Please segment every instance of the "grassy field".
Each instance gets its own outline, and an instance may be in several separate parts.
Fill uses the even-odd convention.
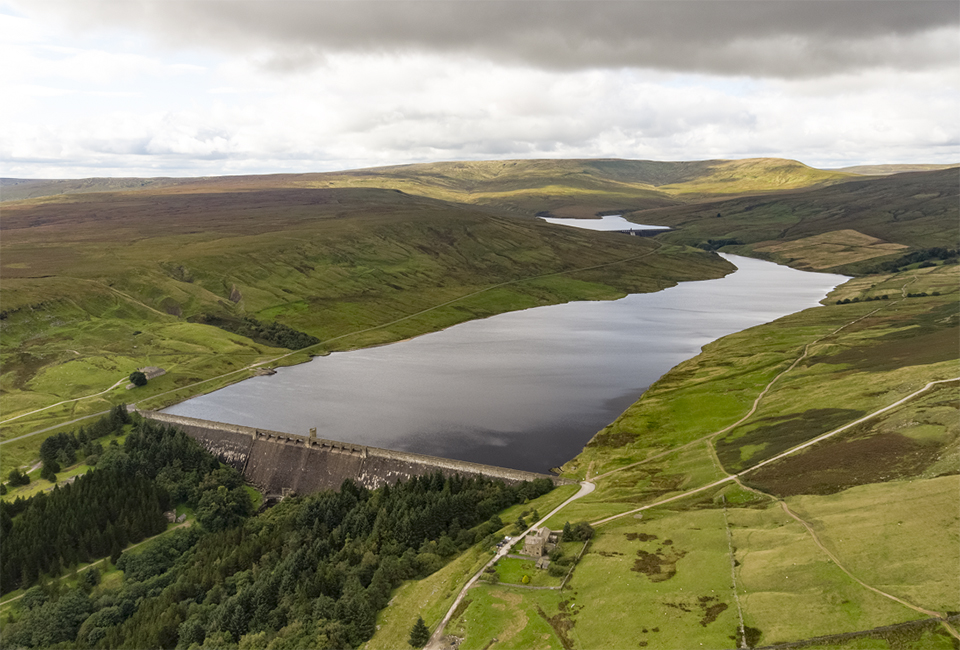
[[[569,620],[567,609],[569,603],[563,600],[557,591],[531,591],[502,586],[479,586],[470,591],[465,610],[448,626],[449,633],[465,638],[460,647],[465,650],[483,650],[487,648],[560,650],[566,646],[557,631],[567,634],[565,628]]]
[[[861,587],[839,569],[818,549],[804,529],[774,505],[764,509],[730,510],[731,531],[738,563],[736,573],[745,626],[753,628],[756,642],[763,645],[800,640],[822,635],[851,632],[922,618],[920,614]]]
[[[960,513],[956,507],[960,478],[956,474],[904,482],[896,481],[857,486],[835,495],[801,495],[788,499],[791,508],[814,526],[822,540],[852,572],[867,583],[902,597],[919,606],[942,612],[960,612],[960,594],[957,589],[956,567],[960,566]]]
[[[868,589],[850,576],[919,607],[946,613],[959,612],[960,520],[960,428],[957,417],[960,383],[942,384],[906,403],[826,441],[743,476],[748,484],[771,493],[769,497],[728,483],[680,500],[602,524],[559,600],[567,603],[566,639],[577,648],[659,647],[736,647],[743,633],[750,647],[825,638],[804,648],[955,648],[946,631],[917,611]],[[565,521],[596,521],[708,484],[898,400],[934,380],[957,377],[960,268],[954,265],[910,270],[898,274],[858,278],[838,288],[821,306],[721,339],[669,372],[562,469],[573,479],[626,468],[596,480],[597,489],[554,516],[548,525],[557,529]],[[478,587],[453,633],[480,647],[507,629],[510,638],[532,643],[545,619],[532,616],[545,592]],[[816,537],[779,507],[777,494],[815,531]],[[737,426],[762,390],[770,387],[754,413]],[[887,301],[865,301],[866,296],[890,294]],[[904,299],[906,292],[941,294]],[[855,297],[862,301],[838,306],[837,300]],[[839,567],[818,542],[839,560]],[[556,641],[542,636],[544,647]]]
[[[602,528],[575,571],[569,587],[577,603],[574,628],[581,648],[639,647],[670,648],[699,647],[700,643],[712,648],[733,646],[730,636],[735,634],[735,608],[731,600],[729,560],[721,510],[688,513],[682,521],[666,512],[644,517],[641,521],[629,518]]]
[[[510,558],[505,558],[498,561],[495,565],[495,570],[501,585],[506,586],[526,586],[539,588],[544,587],[559,587],[563,578],[551,576],[545,570],[536,568],[536,561],[532,559]],[[524,577],[528,578],[527,582],[523,581]]]
[[[923,619],[921,614],[868,590],[850,578],[819,549],[805,529],[773,503],[741,495],[726,489],[731,502],[725,513],[719,500],[704,499],[694,506],[647,510],[642,520],[625,518],[601,527],[563,592],[526,590],[502,586],[480,585],[469,592],[467,607],[459,612],[447,633],[465,638],[464,647],[510,647],[559,647],[558,627],[572,648],[656,647],[661,648],[736,647],[740,638],[739,617],[742,611],[747,639],[751,646],[793,642],[823,636],[853,633]],[[829,497],[797,497],[790,505],[815,525],[818,535],[859,579],[916,604],[946,612],[957,611],[956,567],[960,561],[957,533],[957,477],[918,480],[908,485],[889,483],[854,488]],[[935,628],[867,635],[821,647],[952,647],[949,637]],[[736,568],[731,574],[731,551]],[[905,637],[909,645],[897,645]]]
[[[909,247],[902,244],[889,243],[879,239],[862,234],[854,230],[841,230],[784,242],[755,246],[753,252],[775,258],[796,268],[818,270],[849,264],[874,258],[895,255]]]
[[[782,497],[803,494],[830,494],[855,486],[893,480],[931,478],[955,471],[960,461],[960,433],[957,426],[957,404],[960,399],[957,386],[946,384],[937,387],[922,397],[798,454],[767,465],[746,478],[750,485]]]

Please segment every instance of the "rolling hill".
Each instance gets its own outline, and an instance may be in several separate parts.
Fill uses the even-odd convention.
[[[331,515],[303,517],[318,549],[330,538],[347,541],[341,565],[368,575],[350,586],[350,601],[371,620],[369,595],[379,583],[380,608],[364,649],[403,647],[418,616],[434,631],[448,612],[445,642],[465,650],[505,647],[602,648],[774,647],[955,649],[960,641],[958,502],[960,371],[960,215],[957,168],[866,177],[816,170],[788,160],[677,162],[634,161],[511,161],[418,165],[327,174],[185,179],[3,182],[0,330],[0,401],[4,422],[2,468],[33,463],[42,436],[12,439],[131,399],[123,387],[108,388],[140,364],[166,367],[135,399],[159,405],[251,375],[253,364],[294,363],[319,353],[389,342],[510,309],[581,299],[605,299],[729,272],[729,265],[700,246],[769,258],[801,268],[842,270],[854,276],[821,305],[715,341],[664,375],[561,469],[563,476],[592,486],[581,498],[546,516],[579,489],[569,485],[505,509],[475,531],[463,530],[404,553],[402,585],[386,593],[373,568],[392,543],[388,534],[362,548]],[[142,584],[115,571],[78,599],[102,609],[84,623],[82,640],[138,633],[163,624],[170,647],[189,638],[221,647],[289,647],[325,626],[335,599],[300,588],[321,583],[337,598],[337,575],[317,572],[293,543],[255,562],[290,512],[319,503],[301,495],[222,534],[191,529],[199,543],[176,551],[190,564],[219,573],[189,593],[172,568]],[[554,531],[573,523],[546,572],[518,555],[491,562],[494,542],[521,532],[542,516]],[[548,226],[533,215],[588,216],[620,210],[635,222],[669,225],[674,229],[650,239]],[[229,621],[248,621],[266,600],[281,613],[255,630],[230,632]],[[42,617],[24,612],[24,599],[5,602],[4,620],[17,626]],[[276,331],[320,339],[302,351],[280,346]],[[276,591],[254,591],[271,563]],[[284,588],[311,606],[284,610]],[[31,411],[106,388],[97,398]],[[76,578],[65,575],[60,590],[74,598]],[[318,498],[356,502],[359,490]],[[455,599],[472,575],[480,578],[456,607]],[[131,592],[140,598],[122,610],[112,603]],[[161,541],[145,552],[171,555]],[[359,494],[375,505],[384,492]],[[214,557],[216,543],[231,549]]]
[[[359,188],[272,188],[229,190],[220,182],[154,190],[68,194],[3,204],[1,277],[3,286],[0,400],[6,420],[66,400],[100,392],[138,367],[158,365],[169,372],[138,392],[138,398],[171,391],[232,372],[227,382],[250,376],[243,368],[283,356],[282,364],[305,360],[308,355],[393,341],[504,311],[577,299],[617,298],[630,292],[651,291],[685,280],[720,276],[732,268],[714,255],[681,246],[665,246],[648,239],[554,227],[541,221],[387,189]],[[102,409],[127,396],[122,387],[97,398],[72,403],[7,422],[2,432],[5,439]],[[278,349],[278,340],[240,336],[244,318],[285,327],[325,342],[299,353]],[[5,446],[4,465],[21,462],[11,446]],[[192,390],[210,390],[223,383],[210,382]],[[189,391],[168,395],[167,400],[181,400]]]
[[[326,173],[198,178],[40,180],[0,179],[0,194],[3,202],[87,193],[110,192],[186,193],[294,188],[360,188],[397,189],[410,194],[527,214],[551,212],[558,216],[592,217],[599,213],[672,205],[708,197],[819,186],[851,179],[850,173],[818,170],[794,161],[778,159],[718,160],[686,162],[612,160],[527,160],[430,163]]]
[[[626,215],[630,220],[640,223],[670,226],[676,230],[662,237],[666,240],[696,245],[711,240],[736,240],[747,247],[740,249],[800,267],[857,272],[859,267],[841,258],[833,258],[833,264],[795,262],[796,258],[777,254],[776,245],[819,237],[813,244],[843,247],[867,243],[899,245],[892,251],[881,247],[854,261],[870,259],[872,264],[902,253],[904,248],[921,249],[936,247],[956,248],[958,244],[956,222],[958,196],[960,192],[960,169],[951,168],[937,171],[905,173],[844,182],[827,187],[709,201],[688,205],[638,211]],[[850,231],[864,238],[860,244],[850,239]],[[838,239],[830,233],[848,233]]]

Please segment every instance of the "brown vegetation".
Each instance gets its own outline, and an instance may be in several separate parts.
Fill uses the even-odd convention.
[[[784,497],[802,494],[833,494],[857,485],[916,477],[937,460],[945,450],[946,445],[935,442],[920,442],[897,433],[883,433],[867,438],[834,442],[815,446],[803,453],[770,464],[749,475],[749,484],[765,491]]]
[[[647,575],[651,582],[662,582],[668,580],[676,575],[676,563],[686,555],[686,551],[675,549],[666,551],[661,546],[656,552],[651,553],[642,549],[637,551],[638,558],[630,570]]]
[[[728,471],[740,471],[763,460],[774,456],[798,444],[839,427],[864,415],[860,410],[831,408],[829,409],[810,409],[803,412],[758,419],[752,423],[760,425],[742,434],[738,434],[739,429],[717,441],[716,447],[718,457]],[[763,446],[748,458],[743,458],[741,448],[750,445]]]

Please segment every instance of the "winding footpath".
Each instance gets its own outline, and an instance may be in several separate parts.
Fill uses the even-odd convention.
[[[847,424],[794,447],[743,471],[694,489],[621,513],[592,522],[591,526],[596,527],[626,516],[632,515],[698,494],[730,482],[739,482],[741,477],[768,464],[792,455],[895,408],[919,396],[939,384],[960,381],[960,377],[928,382],[924,387],[889,405]],[[487,568],[509,553],[509,547],[505,546],[497,551],[491,559],[468,580],[433,633],[426,647],[427,650],[442,650],[444,630],[467,593]],[[843,567],[835,556],[824,548],[808,524],[798,517],[783,504],[786,511],[803,524],[812,535],[817,544],[841,570],[861,585],[879,594],[892,599],[914,610],[939,619],[951,633],[959,639],[956,630],[945,621],[945,614],[913,605],[864,583]],[[633,466],[636,462],[582,482],[580,490],[522,533],[519,538],[538,528],[572,502],[593,492],[596,488],[595,481]],[[723,430],[694,442],[701,442],[731,428]],[[768,386],[763,393],[783,374],[781,372]]]
[[[683,445],[665,451],[596,476],[589,480],[598,480],[618,472],[655,460],[720,436],[730,431],[744,423],[751,418],[758,408],[760,403],[777,381],[783,376],[795,368],[809,353],[810,347],[838,333],[842,330],[878,312],[882,309],[879,308],[841,326],[828,334],[805,345],[802,354],[788,367],[776,375],[763,389],[756,398],[748,412],[740,419],[725,428],[701,437]]]
[[[598,526],[617,519],[688,497],[738,479],[768,464],[789,456],[845,431],[855,426],[893,409],[911,400],[924,393],[934,386],[940,384],[960,381],[960,377],[952,378],[928,382],[924,387],[889,405],[847,424],[787,450],[736,474],[731,475],[700,487],[692,489],[635,509],[592,522],[591,526]],[[615,472],[609,472],[601,476],[608,476]],[[625,469],[630,466],[625,466],[614,471]]]
[[[106,389],[97,393],[63,401],[9,418],[0,422],[0,425],[8,423],[27,416],[42,412],[55,407],[103,395],[111,391],[125,383],[129,382],[129,378],[125,377]],[[27,434],[27,436],[22,436],[18,439],[34,434]],[[3,442],[13,442],[11,440]]]

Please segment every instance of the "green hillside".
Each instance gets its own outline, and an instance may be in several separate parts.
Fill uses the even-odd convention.
[[[376,184],[386,182],[405,191],[481,205],[489,205],[524,213],[550,212],[556,216],[593,216],[599,212],[611,213],[635,208],[650,208],[701,199],[705,196],[774,191],[832,183],[851,178],[848,174],[816,170],[795,161],[776,159],[749,159],[682,162],[615,160],[551,160],[439,163],[380,168],[369,171]],[[336,184],[363,184],[371,181],[360,171],[339,175],[326,175]]]
[[[433,633],[449,612],[442,645],[463,650],[742,647],[956,650],[960,645],[960,421],[960,263],[960,186],[957,169],[865,177],[816,170],[791,161],[759,159],[681,163],[609,160],[442,163],[325,174],[195,179],[40,181],[1,185],[5,194],[0,232],[0,388],[2,471],[34,464],[46,429],[126,401],[155,407],[250,376],[259,365],[295,364],[314,354],[390,342],[503,311],[580,299],[604,299],[724,274],[731,268],[710,250],[732,251],[813,270],[838,270],[856,276],[832,292],[822,305],[719,339],[665,374],[560,470],[593,489],[548,515],[578,491],[576,485],[502,499],[492,487],[478,497],[479,517],[451,517],[451,486],[429,478],[413,491],[414,507],[402,512],[400,491],[355,489],[291,499],[259,515],[240,513],[224,531],[206,523],[220,510],[198,490],[237,497],[243,489],[226,475],[202,480],[167,453],[157,480],[196,525],[128,549],[99,582],[82,578],[69,558],[52,569],[63,577],[3,600],[4,646],[106,647],[136,638],[143,647],[285,648],[358,646],[368,650],[404,648],[419,617]],[[671,225],[673,230],[648,239],[550,226],[533,215],[592,216],[621,210],[638,223]],[[543,570],[520,556],[494,560],[495,542],[520,534],[539,519],[556,531],[571,525]],[[5,503],[53,487],[36,469],[4,498]],[[129,392],[124,385],[131,369],[150,365],[168,372]],[[127,423],[109,436],[131,451],[157,437],[132,434]],[[96,472],[120,468],[120,450],[108,448]],[[88,471],[80,461],[62,470],[59,480]],[[457,606],[454,600],[474,575],[479,579]],[[444,508],[426,507],[431,491]],[[433,529],[414,531],[418,516]]]
[[[390,342],[499,312],[578,299],[609,299],[729,272],[730,265],[704,252],[621,235],[557,228],[535,219],[522,219],[389,190],[353,188],[225,191],[194,186],[191,192],[136,192],[75,194],[5,204],[2,230],[1,392],[5,440],[109,407],[113,402],[138,400],[163,392],[167,402],[250,376],[250,364],[298,362],[313,354]],[[324,342],[301,352],[291,352],[280,335],[247,337],[244,317],[265,325],[278,324]],[[121,385],[101,396],[25,415],[43,407],[104,391],[138,367],[163,367],[168,373],[131,393]],[[26,462],[40,439],[4,445],[3,467]],[[177,393],[171,391],[233,373]]]
[[[539,213],[580,216],[675,205],[701,197],[818,186],[846,179],[846,175],[812,169],[794,161],[759,159],[738,161],[665,162],[613,160],[531,160],[423,164],[336,173],[176,179],[3,180],[3,357],[2,400],[6,419],[110,386],[106,379],[147,364],[171,370],[143,393],[164,392],[278,356],[274,338],[232,338],[214,323],[236,334],[244,333],[243,317],[282,325],[321,340],[338,340],[309,352],[381,343],[501,311],[572,299],[618,296],[628,292],[656,290],[680,280],[714,276],[728,267],[699,253],[666,248],[625,272],[612,269],[497,290],[389,328],[385,324],[491,286],[642,255],[660,246],[649,241],[626,241],[613,235],[555,229],[529,217]],[[105,407],[107,401],[95,400],[20,418],[3,431],[7,438]],[[340,336],[374,327],[381,329],[341,341]]]
[[[676,231],[661,236],[664,240],[697,245],[710,241],[735,240],[746,246],[737,250],[793,264],[790,256],[777,254],[776,245],[818,237],[812,244],[831,244],[830,233],[847,233],[834,242],[842,246],[891,244],[914,249],[939,247],[956,248],[958,244],[956,216],[960,186],[957,168],[943,170],[900,174],[846,182],[832,186],[767,195],[752,196],[635,212],[628,215],[630,220],[640,223],[672,226]],[[833,264],[807,264],[810,268],[825,269],[831,268],[855,273],[883,260],[902,254],[901,248],[879,248],[858,259],[871,259],[868,265],[857,266],[835,257]],[[866,238],[857,244],[856,233]]]

